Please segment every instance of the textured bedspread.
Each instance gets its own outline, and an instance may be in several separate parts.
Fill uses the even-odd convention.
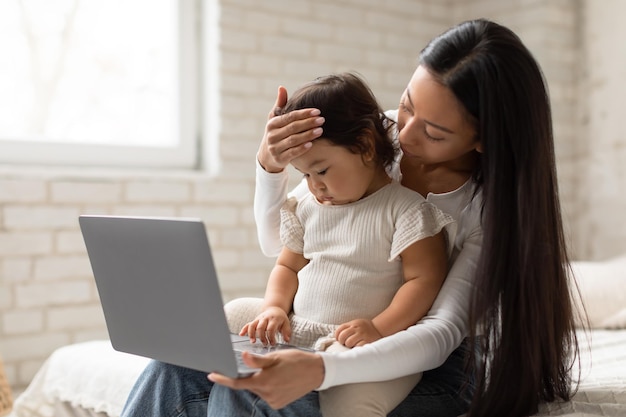
[[[13,417],[118,417],[130,389],[146,363],[147,359],[114,351],[108,341],[95,341],[66,346],[55,351],[42,367],[26,391],[16,399]],[[593,330],[590,341],[581,332],[581,382],[578,391],[571,402],[560,404],[556,403],[543,405],[538,416],[563,416],[576,417],[599,416],[626,416],[626,330]]]
[[[135,381],[149,359],[116,351],[111,347],[110,342],[105,340],[74,344],[57,349],[44,364],[28,387],[15,401],[13,414],[9,417],[118,417],[129,393]]]
[[[542,406],[540,416],[570,416],[574,417],[599,416],[626,416],[626,330],[593,330],[588,338],[583,333],[579,334],[581,346],[581,383],[571,402],[561,404],[555,403]]]

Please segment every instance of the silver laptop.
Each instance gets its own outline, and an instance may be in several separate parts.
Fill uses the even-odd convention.
[[[114,349],[205,372],[216,372],[232,377],[248,376],[256,370],[245,367],[237,357],[240,351],[247,350],[262,354],[274,350],[294,347],[287,345],[269,347],[250,343],[248,338],[230,334],[223,308],[223,302],[204,224],[198,219],[81,215],[79,221],[94,275],[110,339]]]

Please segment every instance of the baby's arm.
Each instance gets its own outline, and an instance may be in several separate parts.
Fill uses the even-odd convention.
[[[298,285],[297,273],[309,262],[302,254],[293,252],[287,248],[283,248],[270,274],[266,288],[262,312],[251,322],[245,325],[239,335],[248,335],[253,343],[259,338],[263,344],[276,345],[276,334],[280,332],[286,342],[290,340],[291,330],[288,315],[292,308],[293,301]]]
[[[360,346],[405,329],[414,324],[427,314],[444,282],[447,272],[447,253],[444,232],[440,232],[436,235],[419,240],[406,248],[401,254],[405,282],[399,289],[387,308],[371,320],[358,319],[345,323],[338,327],[335,336],[338,341],[348,347]]]
[[[414,324],[427,314],[439,292],[447,274],[448,260],[444,232],[439,232],[438,234],[418,241],[408,247],[401,254],[405,282],[395,295],[389,307],[382,312],[372,320],[375,326],[383,337],[405,329]]]

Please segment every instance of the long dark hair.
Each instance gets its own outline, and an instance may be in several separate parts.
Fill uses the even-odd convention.
[[[381,166],[386,167],[392,163],[397,151],[389,137],[389,130],[392,125],[391,120],[387,119],[370,88],[356,73],[345,72],[320,77],[302,86],[294,92],[286,104],[277,114],[286,114],[293,110],[308,108],[318,108],[325,119],[322,137],[330,141],[335,145],[342,146],[356,154],[365,154],[373,150],[375,159]],[[372,142],[366,139],[372,136]]]
[[[557,184],[550,103],[542,72],[532,55],[512,31],[493,22],[480,19],[462,23],[432,40],[420,54],[420,63],[443,85],[450,89],[475,121],[482,152],[473,177],[483,197],[483,246],[478,265],[470,311],[471,340],[480,344],[481,353],[471,353],[470,363],[475,366],[476,388],[469,412],[469,416],[524,416],[536,413],[539,402],[571,398],[572,366],[578,351],[569,279],[569,263],[562,223]]]

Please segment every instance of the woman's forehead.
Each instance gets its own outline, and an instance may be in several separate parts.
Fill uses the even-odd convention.
[[[445,127],[452,131],[457,132],[463,129],[467,123],[467,111],[449,88],[440,83],[424,66],[418,66],[411,79],[403,96],[411,105],[420,118],[426,120],[434,125]]]

